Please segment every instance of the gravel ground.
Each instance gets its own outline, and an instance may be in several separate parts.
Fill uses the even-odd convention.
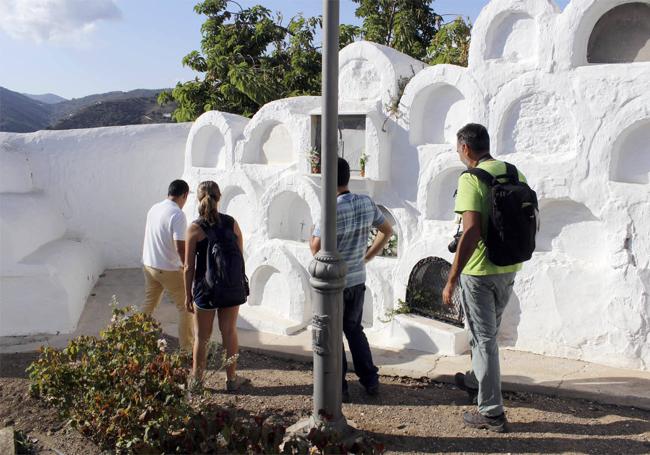
[[[565,453],[650,454],[650,412],[630,408],[605,405],[583,400],[552,397],[525,393],[505,393],[505,402],[510,431],[504,435],[463,428],[461,421],[463,412],[471,409],[465,393],[450,385],[424,379],[418,380],[396,377],[382,377],[380,396],[368,397],[350,374],[352,403],[343,405],[343,414],[375,440],[384,444],[388,453]],[[241,374],[251,379],[254,384],[235,395],[223,392],[225,378],[219,373],[212,374],[207,385],[213,390],[207,399],[222,405],[237,407],[253,414],[278,413],[290,424],[311,413],[312,375],[310,363],[287,360],[243,350],[240,360]],[[98,448],[74,430],[66,427],[54,410],[29,397],[24,370],[37,354],[0,354],[0,426],[12,426],[23,431],[34,441],[37,454],[100,454]]]

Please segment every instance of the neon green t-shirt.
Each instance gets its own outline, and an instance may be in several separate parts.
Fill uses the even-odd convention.
[[[488,187],[475,176],[465,173],[460,176],[458,183],[458,189],[455,202],[455,212],[461,214],[466,211],[481,212],[481,229],[483,238],[487,233],[489,210],[488,203]],[[477,247],[462,272],[467,275],[481,276],[516,272],[522,269],[522,263],[506,266],[497,266],[490,261],[487,255],[487,249],[482,238],[478,242]],[[479,163],[478,168],[485,170],[494,176],[506,174],[506,164],[497,160],[490,160]],[[526,182],[525,176],[519,171],[519,181]]]

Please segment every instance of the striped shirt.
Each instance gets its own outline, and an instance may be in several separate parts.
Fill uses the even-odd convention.
[[[346,288],[365,283],[366,276],[364,260],[371,227],[377,227],[383,223],[385,219],[381,211],[375,204],[369,196],[350,193],[345,193],[337,196],[337,248],[347,265]],[[321,238],[320,226],[316,226],[313,235]]]

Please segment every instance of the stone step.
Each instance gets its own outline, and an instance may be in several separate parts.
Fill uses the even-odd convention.
[[[281,335],[292,335],[302,330],[307,326],[308,322],[302,322],[284,318],[277,313],[261,306],[251,306],[246,304],[240,307],[239,315],[237,326],[245,330],[255,330],[263,332]]]
[[[411,314],[399,314],[394,317],[390,324],[387,332],[380,332],[381,339],[376,340],[377,345],[395,349],[410,349],[442,355],[461,355],[469,351],[469,343],[467,333],[465,329],[431,319]]]
[[[58,239],[44,245],[20,262],[0,269],[0,306],[2,313],[0,320],[0,336],[30,335],[40,333],[70,332],[74,330],[89,294],[104,268],[103,260],[95,248],[87,242],[68,239]]]

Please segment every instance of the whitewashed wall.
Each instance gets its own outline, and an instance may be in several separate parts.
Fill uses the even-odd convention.
[[[574,0],[562,11],[550,0],[494,0],[485,7],[474,26],[468,69],[447,65],[430,67],[386,47],[366,42],[353,43],[340,52],[340,114],[366,115],[366,177],[352,176],[351,190],[368,194],[392,214],[399,237],[398,258],[378,258],[369,264],[364,323],[376,344],[417,348],[445,354],[459,353],[467,347],[462,335],[450,328],[401,317],[390,323],[382,322],[383,315],[404,297],[409,275],[417,262],[427,255],[453,259],[445,247],[454,231],[452,195],[462,166],[455,152],[455,131],[469,121],[488,125],[494,155],[520,167],[540,196],[542,225],[536,253],[517,278],[515,293],[503,319],[501,338],[504,345],[523,350],[639,369],[650,369],[650,94],[650,65],[644,25],[648,1],[602,0]],[[22,227],[3,246],[3,257],[11,257],[15,277],[37,246],[29,242],[38,236],[42,245],[62,238],[77,240],[88,247],[76,263],[91,262],[95,269],[137,265],[145,214],[149,205],[162,197],[168,181],[182,173],[194,191],[200,180],[215,179],[223,191],[222,209],[239,220],[245,235],[247,269],[253,291],[249,304],[242,307],[241,326],[290,335],[308,326],[312,311],[307,269],[311,259],[305,235],[320,218],[320,175],[311,175],[309,163],[313,116],[320,114],[320,98],[300,97],[268,103],[251,120],[227,113],[208,112],[190,126],[131,127],[0,136],[3,165],[0,183],[4,228]],[[615,34],[621,35],[620,53],[634,62],[614,64],[589,64],[589,58],[616,60]],[[402,78],[410,78],[396,112],[389,111]],[[635,11],[627,31],[620,21],[628,11]],[[190,218],[196,217],[194,194],[186,209]],[[31,192],[27,202],[20,199],[14,192]],[[49,324],[31,321],[41,331]]]
[[[492,136],[493,155],[518,165],[540,195],[542,225],[536,253],[518,277],[514,295],[504,318],[501,336],[503,344],[518,349],[641,369],[650,367],[649,231],[650,113],[650,64],[644,42],[643,7],[620,0],[574,0],[562,12],[551,0],[494,0],[485,7],[473,29],[469,69],[446,65],[424,68],[422,64],[383,46],[363,42],[350,45],[340,55],[340,115],[364,113],[367,117],[366,148],[369,155],[366,177],[352,176],[351,189],[371,195],[393,215],[399,235],[398,258],[378,258],[369,265],[366,319],[373,340],[382,345],[413,347],[452,355],[468,346],[452,328],[428,325],[401,317],[387,325],[380,320],[405,294],[408,278],[416,262],[429,255],[453,260],[445,247],[455,229],[452,198],[462,166],[455,151],[455,132],[468,121],[486,124]],[[233,149],[224,146],[223,156],[236,156],[230,169],[184,169],[193,186],[203,179],[214,179],[242,200],[237,204],[224,203],[224,209],[247,223],[248,270],[255,298],[242,312],[242,325],[289,334],[309,324],[309,301],[304,282],[311,257],[303,233],[305,223],[318,222],[320,176],[310,174],[307,152],[312,143],[309,116],[320,113],[317,98],[278,100],[266,106],[249,121]],[[633,63],[589,64],[587,54],[590,39],[594,56],[616,60],[611,43],[617,33],[625,35],[618,49],[625,57],[637,53]],[[388,111],[401,77],[410,77],[396,113]],[[262,166],[259,154],[271,147],[285,162]],[[283,125],[288,133],[271,140],[262,130]],[[634,30],[620,30],[626,11],[634,11]],[[305,306],[290,303],[304,300]]]
[[[65,332],[73,330],[89,293],[100,273],[106,268],[139,266],[146,213],[152,204],[165,198],[169,182],[182,174],[185,144],[190,124],[134,126],[14,134],[0,133],[0,239],[2,246],[0,269],[0,335]]]

